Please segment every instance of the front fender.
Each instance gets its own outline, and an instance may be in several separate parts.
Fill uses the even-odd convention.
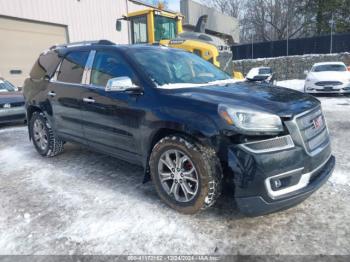
[[[144,157],[144,167],[147,167],[150,154],[154,145],[163,137],[172,134],[176,133],[193,137],[205,145],[216,148],[215,141],[220,132],[216,124],[209,115],[175,108],[165,108],[162,110],[158,110],[154,116],[158,119],[155,121],[150,121],[148,124],[146,123],[147,128],[144,129],[142,141],[147,141],[147,143],[142,143],[140,147],[143,147]]]
[[[190,135],[194,135],[198,134],[204,137],[211,137],[217,135],[219,131],[218,127],[210,114],[207,112],[190,111],[186,108],[183,109],[179,108],[175,108],[167,107],[160,110],[156,113],[158,117],[165,125],[170,127],[173,126]]]

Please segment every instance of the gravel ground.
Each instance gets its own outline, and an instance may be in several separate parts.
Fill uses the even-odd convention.
[[[0,254],[252,254],[257,255],[270,254],[350,254],[350,170],[350,140],[348,134],[350,127],[349,113],[350,107],[350,99],[341,97],[331,98],[321,98],[331,134],[334,153],[337,158],[337,168],[332,178],[317,192],[301,204],[289,210],[257,218],[247,218],[240,215],[236,209],[233,200],[228,193],[222,197],[217,205],[213,208],[194,216],[182,215],[165,206],[159,199],[151,183],[142,184],[142,172],[140,168],[112,158],[89,151],[76,145],[68,144],[65,149],[65,153],[55,158],[49,159],[40,157],[28,140],[26,127],[4,127],[0,129]]]

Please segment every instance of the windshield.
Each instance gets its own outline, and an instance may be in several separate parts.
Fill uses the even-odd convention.
[[[316,66],[313,70],[313,72],[323,72],[327,71],[342,72],[347,71],[347,69],[344,65],[336,64],[326,64],[328,65],[324,65]]]
[[[161,40],[166,39],[172,39],[176,37],[176,33],[177,29],[176,24],[177,24],[175,19],[157,15],[155,15],[155,41],[158,42]]]
[[[5,80],[0,80],[0,92],[12,92],[17,91],[17,88],[7,81]]]
[[[271,68],[263,68],[259,69],[259,74],[264,75],[268,74],[272,74],[272,72]]]
[[[187,52],[163,47],[161,48],[136,49],[132,54],[135,60],[140,64],[151,79],[159,85],[188,83],[186,84],[206,84],[212,82],[231,79],[230,76],[225,73],[213,65],[194,54]]]

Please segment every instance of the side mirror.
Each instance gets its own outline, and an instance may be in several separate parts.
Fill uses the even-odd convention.
[[[118,19],[116,22],[116,31],[121,32],[122,28],[122,21]]]
[[[109,79],[105,88],[105,91],[108,92],[113,92],[113,91],[117,92],[136,91],[141,91],[141,88],[133,84],[131,79],[128,77],[119,77],[115,78]]]
[[[308,75],[309,73],[308,69],[307,71],[306,69],[304,72],[305,75]]]

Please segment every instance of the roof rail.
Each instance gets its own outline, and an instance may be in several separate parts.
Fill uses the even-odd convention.
[[[52,50],[58,48],[64,48],[80,46],[98,45],[117,45],[113,42],[108,40],[98,40],[96,41],[89,41],[75,42],[64,44],[59,45],[55,45],[51,47],[50,46],[50,50]]]

